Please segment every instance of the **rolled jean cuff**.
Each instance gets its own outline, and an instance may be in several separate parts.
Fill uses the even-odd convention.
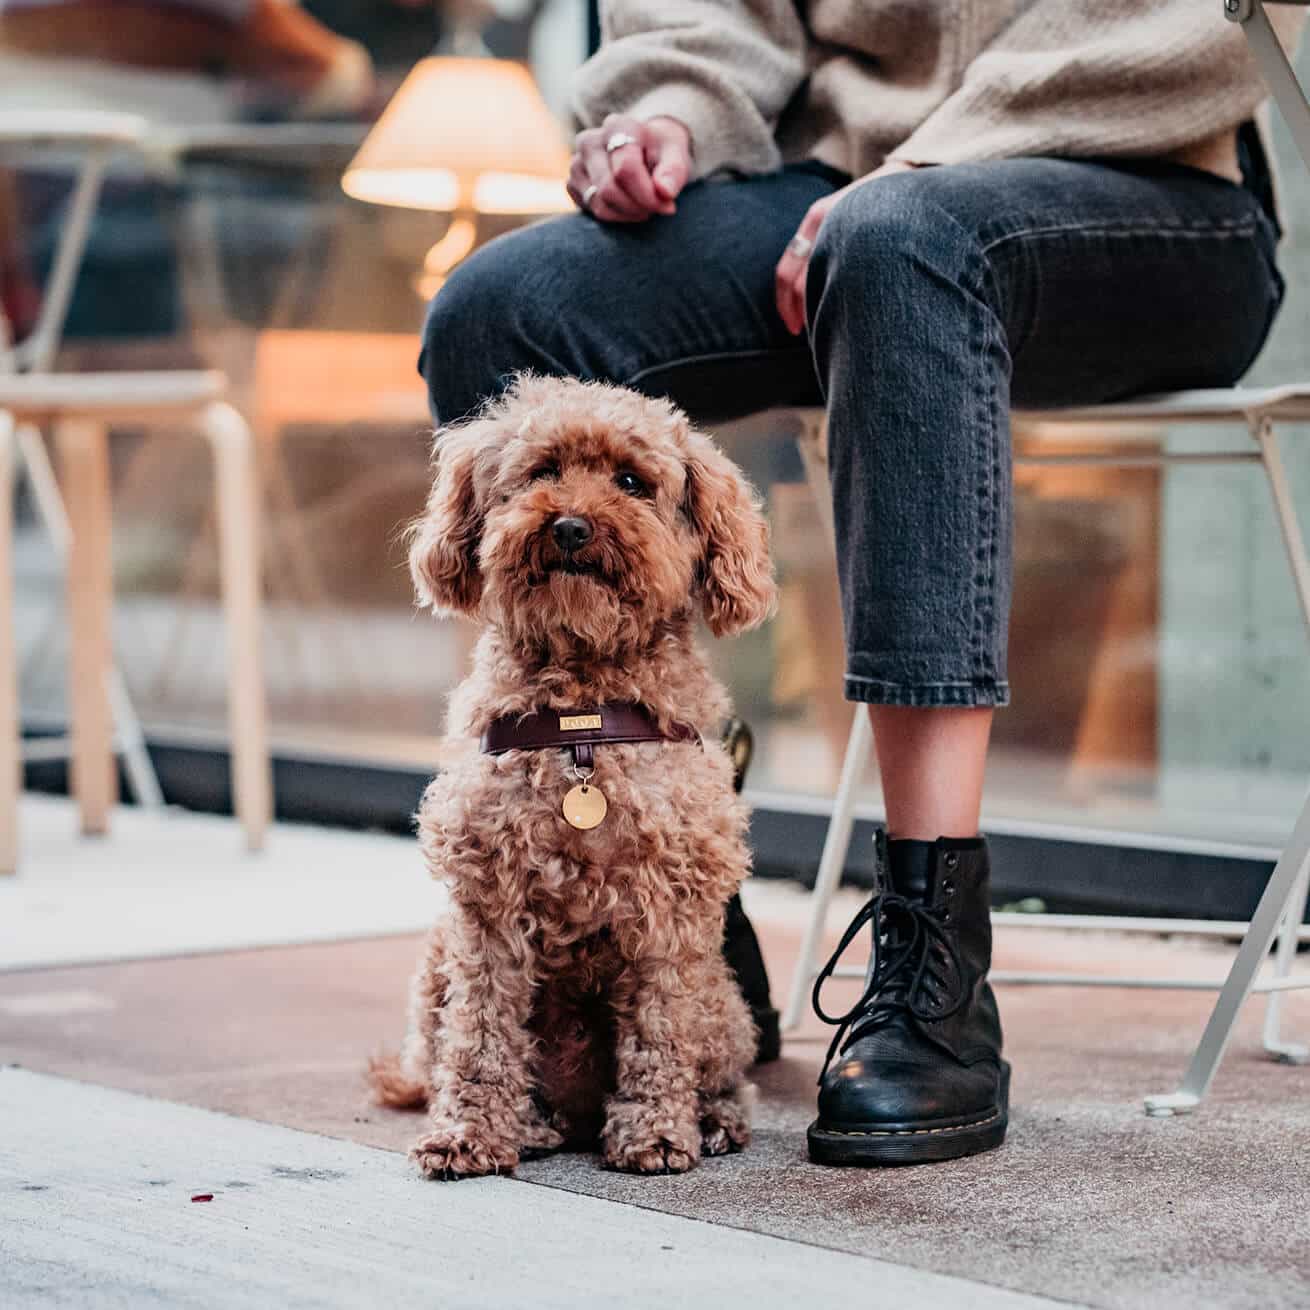
[[[909,683],[894,682],[846,673],[843,691],[847,700],[862,703],[915,708],[939,708],[958,707],[999,708],[1010,702],[1009,682],[986,678],[963,682]]]

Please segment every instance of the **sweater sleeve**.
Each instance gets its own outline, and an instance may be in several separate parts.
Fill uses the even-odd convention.
[[[773,133],[780,114],[806,76],[806,36],[793,0],[610,0],[602,5],[602,46],[578,71],[574,86],[574,111],[583,128],[598,125],[608,113],[625,113],[643,119],[664,115],[680,120],[691,132],[696,175],[705,176],[726,165],[750,173],[769,172],[781,164]]]
[[[958,90],[937,108],[889,157],[914,164],[944,164],[1038,154],[1072,157],[1157,154],[1185,147],[1226,129],[1250,115],[1267,94],[1239,26],[1224,19],[1217,3],[1170,0],[1144,6],[1140,0],[1034,0],[971,63]],[[1274,10],[1274,20],[1285,46],[1295,39],[1302,18]]]

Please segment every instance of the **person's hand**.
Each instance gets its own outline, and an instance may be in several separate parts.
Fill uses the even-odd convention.
[[[675,200],[687,182],[692,168],[692,148],[689,130],[675,118],[656,117],[644,122],[627,115],[611,114],[599,128],[587,129],[577,135],[567,186],[570,195],[580,209],[605,222],[642,222],[656,214],[667,215],[675,213]]]
[[[810,257],[823,223],[828,214],[843,197],[858,187],[876,183],[878,179],[914,168],[913,164],[896,161],[886,163],[873,172],[817,201],[811,206],[785,250],[775,269],[775,298],[779,314],[790,332],[799,336],[806,328],[806,284]]]

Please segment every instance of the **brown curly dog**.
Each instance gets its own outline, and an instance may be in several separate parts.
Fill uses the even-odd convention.
[[[725,903],[749,871],[745,810],[733,791],[731,761],[712,739],[597,745],[591,782],[609,802],[603,822],[583,832],[564,820],[560,803],[576,780],[571,752],[555,748],[472,755],[431,782],[419,810],[420,841],[431,872],[451,892],[449,909],[436,926],[413,984],[408,1035],[401,1055],[374,1060],[369,1072],[376,1100],[391,1106],[428,1107],[430,1123],[411,1155],[431,1178],[452,1178],[512,1170],[521,1158],[565,1145],[600,1145],[608,1166],[642,1173],[684,1172],[705,1155],[739,1150],[750,1140],[746,1072],[756,1038],[750,1014],[721,955]],[[542,710],[577,713],[602,705],[640,703],[659,725],[715,725],[728,711],[727,697],[693,640],[698,614],[718,636],[758,625],[770,614],[775,594],[763,517],[739,471],[671,405],[616,387],[522,376],[473,420],[438,433],[436,482],[412,539],[411,568],[421,600],[438,612],[475,616],[484,624],[470,675],[451,697],[450,736],[477,739],[495,720]],[[559,519],[584,520],[586,541],[560,544]]]

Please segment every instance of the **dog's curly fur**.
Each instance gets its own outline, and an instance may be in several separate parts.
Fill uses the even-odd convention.
[[[411,1154],[427,1176],[445,1178],[508,1171],[525,1155],[599,1140],[608,1166],[644,1173],[687,1170],[704,1155],[741,1149],[749,1139],[746,1072],[754,1051],[755,1027],[721,953],[725,902],[749,870],[745,810],[733,792],[731,763],[708,737],[706,743],[662,742],[597,747],[594,780],[608,800],[608,816],[591,831],[577,831],[563,820],[560,802],[575,779],[562,749],[471,756],[430,783],[419,813],[421,844],[432,874],[450,888],[450,910],[435,927],[413,985],[409,1032],[401,1054],[372,1062],[373,1094],[386,1105],[428,1108],[430,1123]],[[643,702],[662,725],[681,719],[710,728],[728,711],[727,699],[693,640],[698,614],[717,635],[741,631],[766,619],[775,597],[764,517],[738,470],[669,403],[600,384],[523,377],[472,420],[437,434],[435,483],[412,540],[411,568],[421,600],[439,612],[472,615],[484,624],[471,673],[452,696],[449,732],[474,739],[496,718],[543,708],[572,710],[609,702]],[[566,565],[549,528],[562,515],[586,515],[595,535]]]

